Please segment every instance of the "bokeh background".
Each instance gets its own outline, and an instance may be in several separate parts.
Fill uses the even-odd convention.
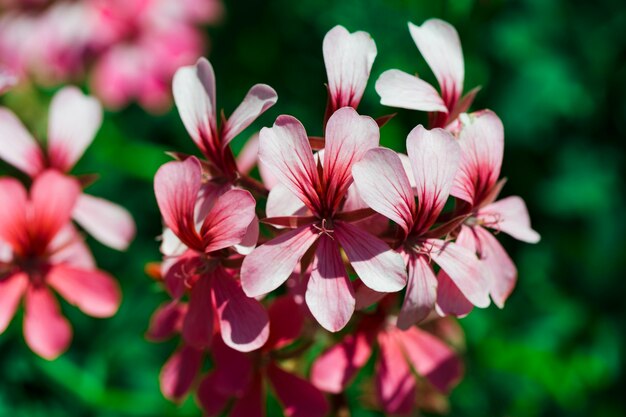
[[[221,23],[206,29],[210,40],[209,55],[217,73],[218,103],[229,115],[251,85],[260,81],[274,86],[280,100],[234,143],[236,148],[259,127],[272,124],[278,114],[289,113],[301,119],[311,134],[320,134],[326,96],[321,48],[323,35],[336,24],[371,33],[379,52],[361,110],[376,117],[393,111],[380,106],[372,84],[382,71],[395,67],[435,81],[410,38],[406,24],[408,20],[420,25],[427,18],[440,17],[454,24],[461,35],[466,65],[466,90],[482,85],[473,109],[488,107],[497,112],[505,124],[506,146],[503,173],[509,180],[502,194],[524,196],[542,241],[534,247],[500,236],[519,269],[519,284],[504,309],[477,310],[460,322],[467,334],[466,376],[450,397],[450,416],[623,416],[626,411],[626,384],[623,361],[626,316],[624,275],[626,268],[624,175],[626,102],[626,10],[621,0],[491,0],[432,1],[428,0],[227,0]],[[131,211],[138,224],[138,237],[126,253],[118,253],[90,240],[100,266],[120,278],[125,298],[118,315],[110,320],[91,319],[65,304],[63,309],[75,327],[75,340],[68,353],[51,363],[30,353],[21,336],[20,315],[0,338],[0,416],[200,416],[192,398],[181,405],[172,405],[161,396],[158,386],[158,371],[176,343],[152,344],[143,338],[151,312],[167,297],[144,272],[145,263],[158,260],[160,220],[152,190],[152,178],[159,165],[166,161],[165,150],[195,151],[174,109],[156,117],[133,105],[119,112],[106,112],[104,126],[74,173],[100,172],[102,176],[89,192],[119,202]],[[38,132],[44,133],[47,104],[55,88],[21,87],[0,99]],[[382,131],[382,144],[400,150],[411,127],[426,120],[416,112],[402,111]],[[383,415],[355,405],[354,417]],[[270,416],[281,416],[270,401]],[[15,174],[4,163],[1,172]],[[351,391],[357,404],[360,391]]]

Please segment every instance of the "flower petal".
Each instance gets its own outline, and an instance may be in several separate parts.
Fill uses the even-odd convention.
[[[180,401],[187,395],[196,377],[200,373],[202,362],[202,351],[187,345],[183,344],[167,361],[161,370],[159,378],[161,391],[164,396],[170,400],[175,401]]]
[[[76,87],[70,86],[62,89],[55,95],[50,105],[48,133],[48,154],[51,166],[63,171],[69,171],[79,159],[93,140],[102,122],[102,107],[96,98],[85,95]]]
[[[316,166],[306,132],[302,124],[292,116],[283,115],[278,117],[272,128],[263,128],[260,133],[260,140],[259,157],[262,163],[267,166],[280,182],[301,199],[304,204],[314,211],[320,209],[320,201],[317,192],[319,188],[319,179]]]
[[[270,364],[267,369],[269,379],[279,400],[282,404],[285,417],[323,417],[327,415],[329,411],[328,403],[322,393],[308,381],[288,372],[273,364]]]
[[[401,329],[406,329],[426,318],[434,308],[437,294],[437,279],[426,257],[422,256],[410,256],[408,266],[408,279],[406,292],[400,313],[398,317],[397,326]]]
[[[230,411],[229,417],[265,417],[265,398],[263,386],[263,381],[261,375],[257,375],[249,386],[247,391],[241,398],[237,399],[233,407]]]
[[[255,215],[252,221],[248,226],[244,235],[239,244],[235,245],[234,246],[235,251],[242,255],[247,255],[253,251],[258,241],[260,231],[259,224],[259,218]]]
[[[270,325],[270,331],[268,340],[265,347],[272,350],[279,349],[289,344],[299,337],[303,328],[305,319],[302,306],[296,302],[293,296],[287,295],[275,298],[268,310]]]
[[[447,106],[451,109],[462,94],[464,78],[464,66],[462,50],[458,34],[453,26],[446,22],[438,19],[429,19],[420,26],[409,23],[409,30],[415,43],[437,79]]]
[[[515,287],[517,280],[517,268],[502,246],[494,236],[487,230],[481,227],[475,227],[474,230],[479,241],[480,255],[480,260],[489,272],[492,281],[491,286],[491,296],[494,302],[498,307],[503,308],[505,302]]]
[[[409,180],[405,174],[402,164],[396,153],[388,149],[379,148],[368,151],[362,159],[354,165],[352,171],[359,195],[371,208],[397,223],[402,227],[407,235],[411,229],[413,224],[413,217],[415,213],[415,198]]]
[[[216,390],[222,394],[226,395],[239,397],[244,394],[252,380],[253,374],[256,370],[253,363],[251,356],[237,350],[232,349],[225,344],[220,338],[216,338],[211,346],[211,350],[214,366],[213,374],[215,382],[217,385]]]
[[[163,303],[157,309],[151,316],[148,330],[145,336],[152,341],[163,341],[171,338],[174,334],[182,329],[183,320],[187,310],[187,306],[177,300]]]
[[[381,104],[387,106],[421,111],[436,112],[449,112],[441,97],[434,87],[425,81],[417,77],[402,71],[393,68],[382,73],[376,82],[375,88],[381,99]]]
[[[81,194],[78,198],[73,214],[73,219],[98,240],[109,247],[119,250],[126,250],[135,235],[136,230],[134,221],[130,213],[124,208],[107,200],[85,194]]]
[[[13,318],[28,285],[28,276],[21,272],[0,279],[0,334],[4,332]]]
[[[385,412],[392,414],[407,414],[413,411],[416,394],[416,386],[415,379],[400,347],[392,335],[386,332],[382,332],[378,334],[378,342],[380,347],[379,356],[376,373],[376,390],[378,398]]]
[[[317,231],[312,226],[305,226],[285,233],[256,248],[253,252],[244,258],[241,270],[241,280],[244,291],[250,297],[256,297],[271,292],[285,282],[296,267],[302,257],[318,237]]]
[[[45,160],[40,146],[26,129],[18,118],[9,110],[5,108],[0,108],[0,158],[31,176],[35,176],[43,170],[45,165]]]
[[[206,242],[204,250],[207,253],[225,248],[241,243],[246,234],[251,223],[255,217],[255,207],[256,203],[249,191],[238,189],[232,189],[223,194],[219,197],[207,215],[202,225],[201,234]]]
[[[305,215],[307,213],[307,209],[300,199],[284,185],[279,183],[272,188],[269,193],[266,206],[266,213],[267,217],[280,217],[296,215],[301,216]]]
[[[195,348],[200,349],[209,347],[211,343],[214,331],[214,309],[211,296],[212,277],[205,275],[197,280],[191,289],[190,294],[187,312],[183,323],[182,334],[185,343]]]
[[[30,286],[27,291],[25,301],[24,336],[27,344],[34,352],[45,359],[52,360],[56,358],[65,351],[69,347],[72,337],[72,330],[67,319],[60,313],[58,302],[46,286]]]
[[[517,196],[511,196],[492,203],[479,210],[477,217],[484,222],[485,227],[489,227],[498,231],[502,231],[519,240],[530,243],[535,243],[539,242],[540,238],[539,234],[531,228],[530,219],[527,208],[523,200]]]
[[[12,246],[12,251],[20,251],[25,250],[29,242],[28,222],[26,214],[29,209],[27,191],[17,179],[5,177],[0,179],[0,200],[2,203],[0,206],[0,239]]]
[[[265,344],[269,335],[269,320],[266,312],[262,306],[256,299],[247,297],[244,293],[239,283],[222,269],[218,268],[215,273],[212,290],[219,321],[222,338],[229,347],[242,352],[247,352],[258,349]]]
[[[326,235],[320,235],[305,296],[306,302],[312,314],[321,326],[332,332],[336,332],[342,329],[348,322],[354,312],[355,304],[355,297],[351,282],[348,276],[336,242]]]
[[[357,107],[363,95],[377,51],[375,43],[368,33],[361,31],[350,33],[342,26],[336,26],[325,35],[323,42],[323,52],[328,80],[328,85],[333,110],[346,106]]]
[[[460,156],[460,148],[450,133],[442,129],[427,130],[419,124],[409,134],[407,138],[407,149],[416,184],[418,203],[417,220],[413,230],[421,233],[427,230],[435,221],[447,201],[452,184],[458,167]]]
[[[233,113],[222,127],[222,146],[226,146],[229,142],[246,128],[263,113],[277,102],[278,97],[276,91],[268,85],[262,84],[255,84],[248,92],[242,102]]]
[[[214,416],[219,415],[225,408],[231,396],[225,394],[220,391],[220,385],[215,375],[211,373],[204,378],[199,385],[197,391],[197,397],[201,408],[207,416]]]
[[[335,235],[354,269],[363,283],[373,290],[380,292],[394,292],[399,291],[406,285],[406,267],[400,254],[391,250],[387,244],[378,238],[348,223],[338,222],[335,225]]]

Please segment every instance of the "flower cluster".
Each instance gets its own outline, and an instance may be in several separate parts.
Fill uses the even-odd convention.
[[[52,289],[86,314],[96,317],[111,317],[117,310],[121,300],[120,288],[114,278],[97,268],[90,251],[72,220],[104,244],[119,250],[125,250],[135,235],[134,221],[126,210],[106,200],[83,193],[82,189],[94,180],[89,176],[73,177],[69,172],[93,139],[101,123],[102,111],[100,104],[93,98],[84,95],[75,87],[66,87],[58,92],[53,99],[50,110],[47,142],[45,148],[31,136],[16,116],[6,108],[0,108],[0,158],[27,174],[31,182],[28,189],[13,177],[0,177],[0,311],[0,333],[6,329],[23,299],[25,308],[24,323],[24,336],[30,348],[44,358],[53,359],[66,350],[71,342],[72,329],[61,313]]]
[[[367,32],[351,33],[337,25],[324,38],[323,53],[328,79],[328,97],[323,137],[310,136],[296,117],[280,115],[271,128],[262,128],[236,159],[228,143],[278,100],[275,91],[267,85],[254,85],[230,118],[217,118],[215,74],[206,58],[178,70],[173,81],[174,99],[184,125],[203,158],[179,153],[157,171],[153,185],[164,222],[160,278],[172,299],[154,314],[148,336],[159,341],[180,333],[181,345],[161,370],[161,390],[169,399],[180,400],[195,386],[199,403],[207,415],[217,415],[230,407],[231,416],[264,416],[264,390],[270,386],[288,416],[325,416],[331,407],[321,392],[341,394],[372,355],[376,357],[375,389],[378,406],[390,414],[408,414],[414,409],[416,388],[446,392],[461,378],[462,366],[456,353],[434,328],[450,327],[448,316],[463,317],[475,307],[487,307],[492,299],[501,308],[516,284],[516,267],[492,233],[504,232],[524,242],[537,242],[540,236],[531,229],[526,206],[519,197],[497,198],[505,182],[499,178],[504,146],[503,124],[491,110],[467,113],[478,88],[463,96],[464,66],[460,42],[454,27],[436,18],[419,26],[408,24],[412,38],[439,82],[439,90],[419,78],[395,69],[384,72],[375,84],[382,104],[428,112],[429,126],[417,125],[406,137],[406,155],[379,146],[379,130],[391,117],[374,118],[357,113],[378,50]],[[303,354],[320,342],[327,348],[314,362],[308,380],[302,376]],[[206,355],[214,364],[197,385]],[[256,164],[262,182],[249,175]],[[342,405],[338,399],[332,402],[334,416]]]
[[[205,48],[205,40],[197,25],[204,23],[213,23],[223,14],[220,0],[126,0],[34,1],[30,0],[12,1],[4,0],[6,10],[0,17],[0,62],[14,72],[25,78],[32,78],[41,83],[50,84],[82,80],[87,74],[92,88],[107,107],[118,108],[134,100],[149,111],[163,111],[171,106],[170,83],[176,68],[193,62]]]

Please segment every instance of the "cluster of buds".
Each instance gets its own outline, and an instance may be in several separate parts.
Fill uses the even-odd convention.
[[[70,171],[92,141],[101,123],[102,111],[99,101],[84,95],[75,87],[65,87],[54,96],[50,109],[46,146],[34,139],[15,115],[7,108],[0,108],[0,158],[26,174],[28,187],[13,177],[0,177],[0,328],[0,333],[5,331],[23,299],[24,303],[24,336],[27,344],[37,354],[47,359],[54,359],[68,348],[72,337],[72,329],[62,314],[52,289],[86,314],[95,317],[109,317],[115,314],[121,301],[120,289],[114,278],[97,268],[90,251],[74,222],[102,243],[117,250],[125,250],[135,235],[135,227],[132,217],[125,209],[106,200],[83,193],[83,189],[94,181],[94,175],[72,176]]]
[[[157,112],[169,109],[171,101],[170,88],[173,73],[181,66],[190,64],[204,51],[206,39],[198,25],[217,21],[222,15],[221,0],[57,0],[0,0],[0,64],[22,78],[29,78],[44,84],[59,84],[70,81],[81,82],[87,77],[94,92],[110,108],[119,108],[134,100],[148,110]]]
[[[503,124],[491,110],[467,113],[478,88],[463,96],[464,63],[458,34],[450,24],[433,18],[420,26],[409,24],[411,36],[439,82],[439,90],[417,77],[395,69],[384,72],[375,84],[382,104],[428,112],[429,126],[418,125],[407,134],[405,155],[379,146],[379,130],[391,117],[370,118],[357,112],[378,50],[367,32],[350,33],[339,25],[326,34],[322,48],[328,77],[328,102],[323,123],[324,137],[310,136],[296,117],[280,115],[271,128],[263,128],[236,158],[228,143],[277,101],[277,94],[269,85],[255,84],[230,117],[217,118],[215,72],[206,58],[178,70],[173,79],[173,97],[184,125],[203,158],[179,153],[156,172],[154,188],[165,226],[161,248],[163,256],[159,275],[172,300],[160,307],[153,317],[148,336],[159,341],[180,333],[181,345],[162,368],[161,387],[165,397],[181,401],[193,388],[206,415],[264,416],[265,388],[271,388],[288,416],[312,416],[337,415],[345,405],[340,396],[372,355],[376,356],[376,405],[389,414],[409,414],[416,406],[416,389],[447,391],[461,378],[462,364],[449,340],[452,317],[463,317],[475,307],[486,308],[492,300],[501,308],[516,284],[516,267],[492,233],[503,232],[528,243],[540,240],[531,228],[527,208],[520,197],[497,198],[505,182],[499,179],[504,147]],[[327,344],[306,378],[304,356],[319,342]],[[203,376],[204,358],[210,357],[214,366]],[[249,174],[257,166],[261,182]],[[331,403],[322,392],[334,394]]]

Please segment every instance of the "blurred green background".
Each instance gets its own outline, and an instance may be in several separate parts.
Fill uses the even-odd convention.
[[[324,33],[337,24],[372,34],[379,52],[360,112],[379,116],[393,111],[379,105],[373,83],[382,71],[395,67],[435,81],[409,36],[406,21],[418,24],[431,17],[441,17],[458,27],[466,60],[466,90],[482,84],[474,109],[489,107],[502,117],[507,137],[503,175],[509,178],[503,194],[524,196],[542,241],[534,247],[500,236],[519,269],[519,282],[505,309],[477,310],[460,322],[467,333],[466,376],[450,397],[450,416],[623,416],[626,411],[626,382],[623,366],[626,314],[623,279],[626,268],[624,174],[626,102],[626,8],[621,0],[576,1],[572,0],[473,1],[389,0],[235,0],[226,2],[226,16],[221,26],[208,29],[211,45],[210,57],[217,75],[218,103],[229,115],[253,83],[266,82],[279,93],[279,102],[237,140],[236,147],[260,126],[271,125],[278,114],[288,113],[300,118],[312,135],[320,134],[326,98],[321,47]],[[118,276],[125,294],[120,313],[111,320],[90,319],[64,303],[64,310],[75,327],[75,340],[67,354],[50,363],[29,352],[21,336],[21,314],[0,338],[0,416],[199,416],[193,399],[178,407],[163,399],[158,389],[158,371],[176,343],[152,344],[143,339],[150,314],[166,296],[144,273],[144,263],[158,260],[159,217],[152,191],[152,175],[165,160],[164,150],[194,151],[175,110],[156,118],[133,106],[119,113],[108,113],[97,139],[73,172],[99,172],[102,178],[88,191],[125,205],[138,222],[138,237],[127,253],[118,253],[89,240],[100,266]],[[1,100],[41,133],[45,131],[46,106],[53,90],[12,92]],[[383,145],[402,150],[407,132],[425,118],[416,112],[403,111],[382,130]],[[379,416],[377,412],[355,409],[353,416]]]

